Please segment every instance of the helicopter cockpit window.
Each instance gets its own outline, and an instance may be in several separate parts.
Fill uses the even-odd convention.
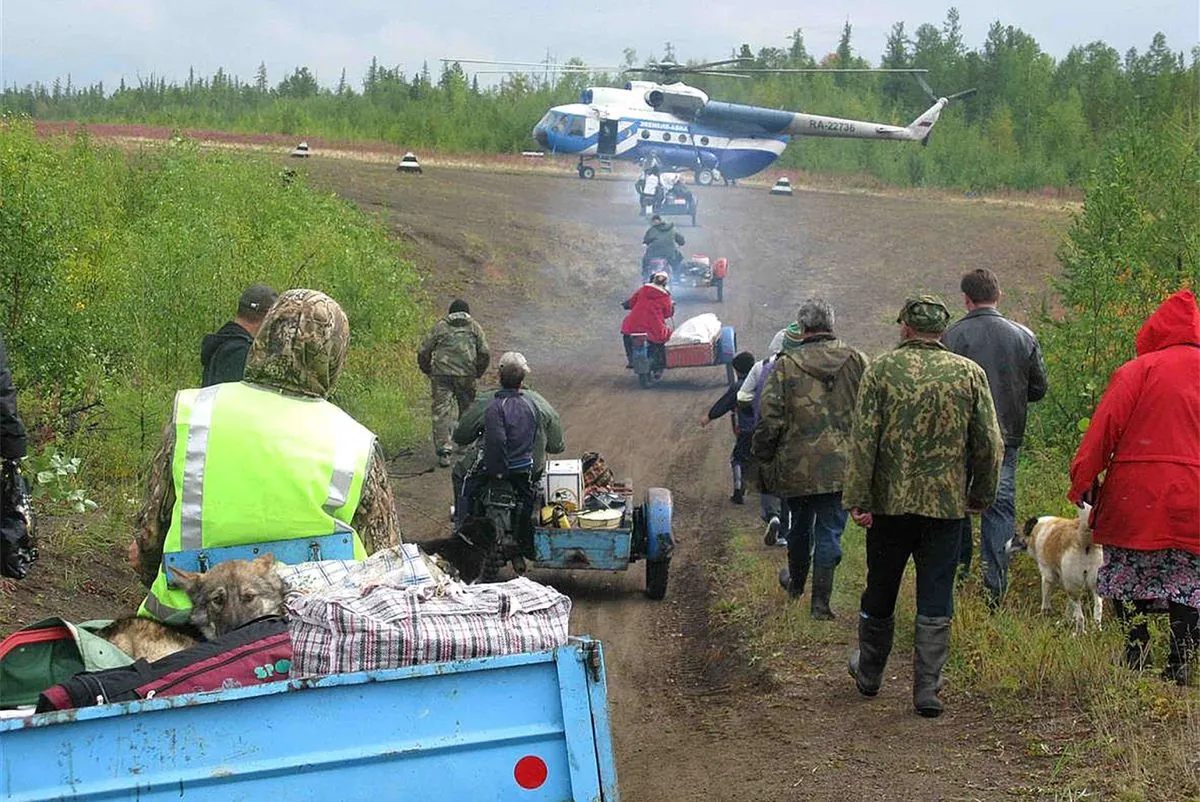
[[[571,115],[567,117],[568,127],[567,135],[571,136],[584,136],[585,132],[585,122],[584,117],[577,115]]]

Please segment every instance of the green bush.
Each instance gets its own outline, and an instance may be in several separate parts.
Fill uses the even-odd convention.
[[[418,276],[380,226],[337,197],[312,190],[299,175],[285,180],[271,160],[238,154],[204,152],[185,139],[128,154],[92,143],[84,133],[69,140],[40,140],[26,121],[0,124],[0,309],[24,412],[39,442],[71,443],[68,452],[84,456],[84,471],[95,481],[131,480],[148,461],[176,390],[200,383],[199,341],[231,317],[242,288],[259,280],[280,289],[309,287],[325,291],[341,303],[351,322],[352,352],[333,399],[375,431],[392,448],[411,438],[413,400],[422,388],[411,356],[422,319]]]
[[[1073,449],[1113,370],[1135,356],[1135,335],[1148,316],[1167,296],[1183,288],[1197,287],[1200,269],[1200,128],[1195,121],[1176,121],[1158,128],[1133,126],[1115,135],[1104,160],[1092,175],[1083,210],[1077,215],[1058,254],[1063,274],[1053,282],[1059,301],[1043,310],[1039,331],[1050,376],[1048,398],[1033,408],[1031,429],[1038,443]]]

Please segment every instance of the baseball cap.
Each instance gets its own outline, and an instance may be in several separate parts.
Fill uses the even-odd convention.
[[[239,299],[238,308],[239,313],[262,317],[274,303],[278,296],[277,292],[267,285],[259,283],[250,286],[244,290]]]
[[[939,297],[932,295],[919,295],[907,299],[897,318],[897,323],[905,323],[915,331],[926,333],[939,333],[945,331],[950,318],[950,313],[945,303]]]
[[[519,352],[508,351],[501,356],[498,367],[501,371],[510,366],[520,368],[526,375],[531,371],[526,358]]]

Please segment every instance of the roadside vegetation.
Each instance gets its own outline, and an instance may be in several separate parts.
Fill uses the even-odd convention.
[[[1200,799],[1200,702],[1194,689],[1182,690],[1159,679],[1156,672],[1165,664],[1166,620],[1152,621],[1154,668],[1141,676],[1122,667],[1124,633],[1109,609],[1103,631],[1073,637],[1061,590],[1055,596],[1052,617],[1040,616],[1040,580],[1034,561],[1023,554],[1014,557],[1010,590],[1002,612],[992,615],[985,606],[977,553],[972,578],[957,595],[952,651],[948,668],[951,704],[972,699],[1018,727],[1030,755],[1051,760],[1049,787],[1013,790],[1064,799],[1102,798],[1132,801]],[[1200,138],[1195,124],[1148,131],[1129,129],[1113,137],[1059,253],[1062,269],[1045,308],[1023,310],[1039,333],[1051,375],[1048,398],[1031,407],[1030,423],[1018,473],[1017,524],[1034,515],[1076,515],[1066,498],[1068,464],[1113,369],[1134,356],[1134,337],[1146,318],[1170,292],[1200,284]],[[722,559],[710,567],[715,586],[714,617],[743,637],[745,657],[757,667],[767,666],[783,677],[803,671],[814,647],[844,648],[844,629],[809,619],[807,604],[788,604],[775,581],[783,550],[765,550],[758,529],[734,531]],[[853,617],[866,573],[863,530],[849,526],[833,604],[844,619]],[[899,626],[891,664],[911,661],[911,627]],[[911,570],[897,610],[897,621],[911,621],[915,613]]]
[[[866,176],[894,186],[937,186],[975,191],[1079,187],[1102,159],[1109,137],[1129,123],[1141,127],[1195,121],[1200,101],[1200,51],[1174,52],[1160,33],[1142,53],[1134,48],[1123,54],[1102,41],[1075,47],[1059,61],[1044,52],[1030,33],[996,21],[977,48],[964,41],[957,9],[951,8],[942,24],[896,25],[878,61],[855,51],[849,22],[834,53],[810,54],[800,28],[789,34],[787,47],[741,45],[711,57],[743,56],[755,68],[860,67],[925,68],[932,88],[943,95],[978,87],[979,95],[945,113],[927,147],[885,145],[869,141],[805,139],[788,148],[780,162],[782,168],[830,174]],[[261,66],[249,80],[220,70],[211,76],[190,75],[182,85],[151,75],[135,84],[74,86],[69,75],[21,88],[7,86],[0,94],[0,113],[29,115],[38,120],[135,123],[260,134],[271,133],[345,141],[383,141],[407,148],[455,152],[515,153],[532,148],[531,127],[551,105],[575,102],[587,85],[623,85],[625,76],[600,74],[553,77],[533,69],[485,87],[458,64],[408,74],[372,59],[361,79],[314,74],[308,67]],[[699,75],[688,80],[717,99],[844,117],[908,124],[932,102],[916,81],[908,75],[774,75],[744,81]],[[624,67],[656,59],[626,50]],[[675,57],[668,42],[664,56]]]
[[[311,287],[327,292],[344,306],[351,324],[351,352],[333,399],[375,432],[390,452],[413,438],[416,401],[424,390],[411,357],[424,318],[419,276],[381,226],[344,201],[306,186],[305,179],[265,159],[239,154],[205,152],[183,139],[129,153],[94,143],[84,134],[71,138],[39,139],[29,121],[0,123],[0,308],[22,416],[31,432],[30,468],[44,514],[72,513],[100,507],[115,533],[123,527],[177,390],[200,384],[200,339],[232,317],[242,288],[259,280],[276,288]]]

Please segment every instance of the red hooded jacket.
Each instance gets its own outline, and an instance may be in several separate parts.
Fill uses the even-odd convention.
[[[630,311],[625,318],[621,328],[621,334],[646,333],[649,341],[656,344],[665,344],[671,335],[671,328],[666,325],[666,319],[673,317],[674,305],[668,290],[653,284],[646,284],[637,290],[626,303]]]
[[[1095,542],[1138,550],[1179,549],[1200,555],[1200,310],[1191,291],[1180,291],[1169,298],[1145,321],[1136,338],[1137,357],[1114,371],[1070,467],[1071,488],[1067,497],[1076,504],[1103,471],[1107,471],[1092,516]]]

